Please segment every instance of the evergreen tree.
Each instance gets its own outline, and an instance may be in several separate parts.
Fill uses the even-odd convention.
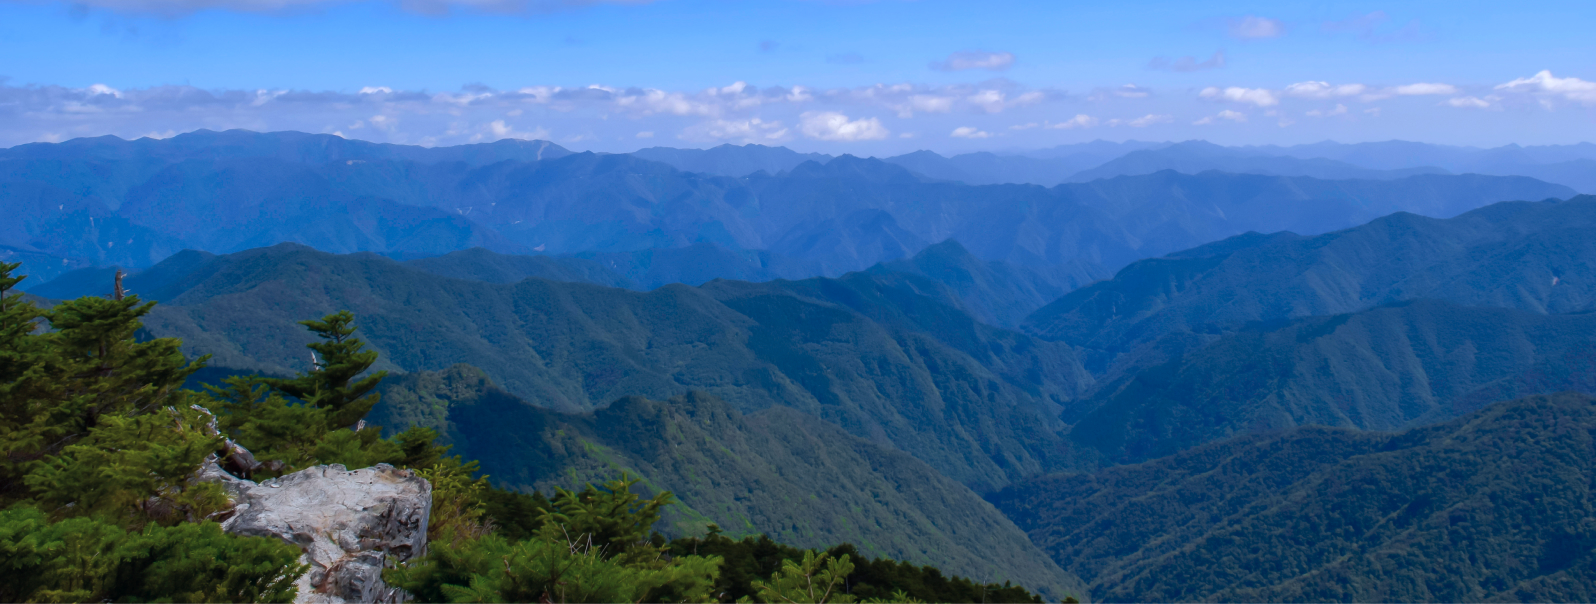
[[[373,392],[387,372],[380,371],[356,380],[357,376],[365,373],[378,358],[377,351],[363,350],[366,344],[354,336],[353,314],[344,310],[326,316],[319,320],[308,320],[300,322],[323,340],[306,345],[312,350],[313,370],[296,378],[266,380],[269,384],[286,394],[304,401],[312,406],[331,410],[330,420],[335,428],[355,425],[379,400],[379,395]]]

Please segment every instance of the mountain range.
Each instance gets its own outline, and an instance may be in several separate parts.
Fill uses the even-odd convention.
[[[954,238],[981,260],[1002,261],[1086,281],[1133,262],[1254,230],[1312,234],[1348,227],[1397,210],[1446,217],[1495,201],[1570,197],[1573,190],[1524,177],[1428,174],[1381,180],[1329,180],[1297,176],[1162,171],[1045,188],[1029,185],[969,185],[919,174],[889,161],[843,156],[821,160],[781,148],[724,147],[695,154],[654,149],[640,154],[574,153],[544,141],[513,141],[435,149],[364,143],[330,135],[198,131],[163,140],[80,139],[58,144],[28,144],[0,151],[0,202],[18,211],[0,225],[0,243],[23,255],[38,275],[84,266],[147,267],[185,248],[226,253],[292,241],[336,253],[370,251],[406,260],[480,247],[501,253],[581,257],[606,265],[639,288],[723,278],[758,279],[833,276],[913,255],[930,245]],[[647,158],[768,166],[737,178],[684,170]],[[1127,149],[1148,153],[1142,144],[1085,147],[1068,158]]]
[[[1431,298],[1468,305],[1516,308],[1543,313],[1564,313],[1588,310],[1596,303],[1596,276],[1584,260],[1596,252],[1585,233],[1596,220],[1596,197],[1582,196],[1558,203],[1524,202],[1496,204],[1446,220],[1399,212],[1354,228],[1310,237],[1290,233],[1250,234],[1131,265],[1109,279],[1072,292],[1027,317],[1024,329],[1037,336],[1068,342],[1088,352],[1088,365],[1100,373],[1156,347],[1153,343],[1172,334],[1218,333],[1251,322],[1345,313],[1400,300]]]
[[[713,396],[694,391],[662,402],[626,396],[590,413],[561,413],[527,403],[495,386],[481,370],[463,364],[435,372],[410,373],[385,384],[382,401],[369,420],[387,426],[423,425],[439,429],[454,452],[483,462],[483,471],[501,485],[519,489],[577,488],[624,472],[641,480],[650,493],[669,490],[681,501],[664,519],[674,535],[702,534],[710,522],[732,535],[766,534],[782,542],[811,548],[851,542],[867,555],[926,564],[988,582],[1014,581],[1057,598],[1085,592],[1079,580],[1057,568],[1022,532],[979,496],[907,454],[849,434],[834,424],[782,406],[745,414]]]
[[[1596,593],[1596,501],[1592,496],[1596,400],[1587,395],[1561,394],[1499,403],[1452,422],[1396,433],[1306,427],[1275,434],[1248,436],[1194,448],[1166,458],[1094,473],[1040,477],[1005,489],[992,500],[1065,568],[1089,583],[1092,596],[1104,601],[1587,601]]]

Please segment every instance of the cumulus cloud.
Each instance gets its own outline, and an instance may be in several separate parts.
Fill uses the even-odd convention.
[[[1098,101],[1105,101],[1117,99],[1140,99],[1152,96],[1152,90],[1133,84],[1125,84],[1118,87],[1110,88],[1098,88],[1089,96],[1087,100]]]
[[[1331,110],[1316,109],[1305,112],[1308,117],[1328,117],[1348,114],[1348,108],[1343,104],[1338,104]]]
[[[1225,56],[1223,50],[1218,50],[1206,60],[1198,61],[1194,56],[1183,56],[1172,60],[1167,57],[1156,57],[1148,65],[1148,69],[1178,72],[1193,72],[1221,68],[1225,66]]]
[[[1368,87],[1362,84],[1351,84],[1333,85],[1323,81],[1307,81],[1288,85],[1283,92],[1286,96],[1301,98],[1324,99],[1362,95],[1367,92]]]
[[[1444,103],[1452,107],[1482,109],[1492,108],[1495,97],[1480,98],[1472,96],[1450,98]]]
[[[86,7],[99,8],[125,14],[144,14],[166,16],[181,16],[208,10],[261,13],[279,12],[343,4],[354,0],[80,0],[74,3]],[[654,0],[391,0],[392,4],[410,12],[429,15],[440,15],[459,10],[498,13],[546,13],[577,9],[602,4],[637,5],[650,3]]]
[[[950,136],[957,138],[976,139],[982,139],[992,137],[991,133],[972,127],[965,126],[956,128],[951,132]]]
[[[767,143],[780,142],[788,137],[789,130],[779,121],[765,121],[757,117],[743,120],[713,120],[694,125],[684,130],[678,137],[684,140],[706,142],[737,141],[747,143]]]
[[[1066,129],[1089,128],[1096,126],[1099,123],[1097,119],[1085,114],[1078,114],[1072,118],[1063,122],[1047,125],[1048,128],[1059,129]]]
[[[1392,92],[1398,95],[1409,96],[1432,95],[1452,95],[1458,93],[1458,89],[1452,85],[1437,83],[1416,83],[1393,87]]]
[[[1267,89],[1257,88],[1231,87],[1224,88],[1208,87],[1199,92],[1199,96],[1204,99],[1228,101],[1255,105],[1261,107],[1268,107],[1278,105],[1279,101],[1276,92]]]
[[[1231,37],[1241,39],[1265,39],[1279,37],[1285,33],[1285,26],[1281,21],[1270,18],[1249,15],[1241,18],[1229,20],[1227,32]]]
[[[1207,116],[1192,123],[1195,125],[1208,125],[1218,123],[1219,120],[1226,120],[1234,122],[1246,122],[1248,118],[1246,114],[1231,110],[1224,110],[1213,116]]]
[[[1112,126],[1127,125],[1131,127],[1142,128],[1158,124],[1171,123],[1175,120],[1172,115],[1153,114],[1149,114],[1142,117],[1129,120],[1114,119],[1108,120],[1108,125]]]
[[[820,140],[849,142],[856,141],[885,139],[891,134],[876,117],[853,120],[843,113],[831,111],[809,111],[800,115],[800,131],[807,137]]]
[[[1543,70],[1528,78],[1521,78],[1496,86],[1495,89],[1503,92],[1532,94],[1547,99],[1558,99],[1576,102],[1587,105],[1596,104],[1596,82],[1587,81],[1575,77],[1557,78],[1548,70]]]
[[[1003,71],[1012,66],[1016,56],[1008,52],[960,51],[952,54],[944,60],[934,61],[929,65],[931,69],[939,71],[960,71],[974,69],[980,69],[992,71]]]
[[[294,130],[344,135],[400,144],[459,144],[495,136],[524,137],[538,133],[535,123],[557,130],[562,142],[581,131],[584,141],[633,141],[639,131],[694,140],[767,142],[805,136],[827,140],[871,140],[883,137],[887,125],[877,118],[845,120],[849,126],[829,129],[814,115],[878,115],[887,110],[905,119],[923,115],[998,114],[1038,107],[1067,97],[1063,91],[1031,88],[1000,78],[974,84],[932,85],[903,83],[824,89],[801,86],[756,86],[743,81],[691,91],[599,85],[568,87],[535,85],[504,89],[472,84],[453,91],[421,91],[366,84],[347,92],[278,89],[210,90],[186,86],[117,89],[103,84],[84,87],[0,85],[0,146],[58,138],[112,134],[131,138],[151,132],[185,132],[197,129]],[[1145,90],[1130,85],[1117,91],[1128,97],[1146,96]],[[1071,126],[1043,125],[1049,127],[1088,127],[1090,121]],[[953,129],[957,122],[933,127]],[[801,115],[810,115],[808,129]]]

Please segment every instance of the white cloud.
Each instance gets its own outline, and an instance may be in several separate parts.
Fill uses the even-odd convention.
[[[469,140],[473,142],[487,140],[499,140],[508,139],[531,140],[545,139],[549,138],[549,132],[545,129],[540,127],[530,131],[520,131],[508,124],[503,120],[494,120],[486,125],[484,129],[472,136]],[[377,116],[371,119],[375,125],[379,119],[385,116]]]
[[[939,71],[960,71],[974,69],[980,69],[992,71],[1003,71],[1012,66],[1016,56],[1008,52],[960,51],[952,54],[944,60],[933,62],[929,65],[931,69]]]
[[[751,118],[744,120],[712,120],[695,125],[684,130],[679,137],[685,140],[710,142],[732,140],[751,143],[753,142],[764,143],[778,142],[787,138],[789,131],[780,121],[765,121],[759,118]]]
[[[800,131],[809,138],[830,141],[846,141],[879,140],[887,138],[891,133],[875,117],[852,120],[843,113],[831,111],[809,111],[800,115]]]
[[[982,139],[992,137],[991,133],[983,131],[973,127],[964,126],[956,128],[951,132],[951,136],[956,138],[977,139]]]
[[[149,14],[172,17],[210,10],[218,10],[253,13],[269,13],[310,9],[344,3],[352,0],[84,0],[76,4],[127,14]],[[430,15],[447,14],[455,10],[463,10],[494,13],[545,13],[570,10],[601,4],[648,4],[653,0],[391,0],[391,3],[408,12]]]
[[[1364,110],[1364,113],[1372,117],[1379,117],[1381,114],[1381,108],[1375,107]]]
[[[1132,127],[1141,128],[1157,124],[1171,123],[1175,120],[1172,115],[1149,114],[1142,117],[1129,120],[1112,119],[1107,123],[1111,126],[1127,125]]]
[[[359,94],[365,95],[376,94],[392,94],[393,90],[391,88],[384,86],[374,87],[366,86],[368,87],[363,87],[359,90]]]
[[[1275,92],[1267,89],[1255,88],[1230,87],[1226,88],[1209,87],[1202,90],[1199,94],[1200,98],[1251,104],[1261,107],[1268,107],[1278,105],[1278,98]]]
[[[1280,21],[1275,19],[1250,15],[1237,19],[1230,20],[1227,31],[1230,36],[1241,39],[1263,39],[1279,37],[1285,33],[1285,25]]]
[[[118,90],[102,84],[97,83],[88,87],[87,90],[91,95],[108,95],[117,98],[122,98],[122,93]]]
[[[1575,77],[1557,78],[1548,70],[1543,70],[1528,78],[1521,78],[1496,86],[1495,89],[1507,92],[1525,93],[1554,98],[1560,97],[1567,100],[1587,104],[1596,104],[1596,82],[1587,81]]]
[[[652,131],[641,131],[636,133],[635,138],[642,139],[648,139],[653,138],[655,133]]]
[[[1348,108],[1343,104],[1338,103],[1333,109],[1329,110],[1316,109],[1305,112],[1308,117],[1328,117],[1348,114]]]
[[[1217,123],[1220,120],[1226,120],[1234,122],[1246,122],[1248,118],[1246,114],[1231,110],[1224,110],[1213,116],[1207,116],[1192,123],[1195,125],[1209,125]]]
[[[1058,129],[1090,128],[1097,125],[1099,121],[1095,118],[1085,114],[1078,114],[1072,118],[1063,122],[1048,125],[1047,128]]]
[[[1451,107],[1481,109],[1492,108],[1495,97],[1488,97],[1484,99],[1471,96],[1449,98],[1445,103]]]
[[[1362,84],[1353,84],[1333,85],[1323,81],[1307,81],[1288,85],[1283,92],[1288,97],[1323,99],[1361,95],[1367,91],[1367,87]]]
[[[1001,90],[985,89],[968,96],[965,100],[971,105],[979,108],[987,113],[999,113],[1009,108],[1031,105],[1040,102],[1044,97],[1043,93],[1036,91],[1024,93],[1012,99],[1007,98],[1006,94]]]
[[[1393,92],[1398,95],[1408,96],[1429,95],[1450,95],[1458,93],[1458,89],[1452,85],[1439,83],[1416,83],[1394,87]]]

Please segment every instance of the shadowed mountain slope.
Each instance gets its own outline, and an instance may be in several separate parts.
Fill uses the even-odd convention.
[[[1387,180],[1422,174],[1448,174],[1446,170],[1434,167],[1405,167],[1401,169],[1374,170],[1330,159],[1261,155],[1246,149],[1234,149],[1202,141],[1187,141],[1161,148],[1138,150],[1069,176],[1068,182],[1081,182],[1127,175],[1149,174],[1164,170],[1171,170],[1188,174],[1196,174],[1207,171],[1284,176],[1304,176],[1323,179],[1364,179]]]
[[[1276,435],[1245,437],[1213,444],[1159,460],[1082,475],[1043,477],[1010,487],[992,500],[1066,569],[1088,581],[1093,596],[1106,601],[1584,601],[1596,596],[1596,509],[1591,486],[1596,479],[1596,401],[1585,395],[1564,394],[1500,403],[1450,423],[1393,434],[1304,427]]]
[[[817,153],[799,153],[783,147],[772,147],[754,144],[739,146],[724,144],[710,149],[683,149],[664,147],[645,148],[632,153],[636,157],[669,165],[681,171],[733,177],[740,177],[761,171],[773,174],[789,170],[807,161],[826,163],[833,156]]]
[[[1596,197],[1584,196],[1558,203],[1499,203],[1446,221],[1399,213],[1354,228],[1311,238],[1289,234],[1252,235],[1132,264],[1110,279],[1073,292],[1030,315],[1024,324],[1029,332],[1087,349],[1095,371],[1105,371],[1121,357],[1171,333],[1219,333],[1252,321],[1344,313],[1398,300],[1432,298],[1468,305],[1508,307],[1546,313],[1583,311],[1596,303],[1596,250],[1586,233],[1596,222]]]
[[[1596,394],[1596,314],[1546,315],[1516,309],[1465,307],[1443,302],[1420,300],[1343,315],[1299,319],[1284,325],[1257,323],[1163,364],[1150,367],[1104,387],[1092,397],[1069,407],[1063,418],[1072,425],[1068,438],[1086,467],[1098,464],[1134,463],[1239,434],[1314,425],[1388,431],[1446,421],[1507,398],[1572,390]]]
[[[587,414],[563,414],[529,405],[494,386],[480,370],[459,364],[439,372],[423,372],[389,379],[382,402],[369,419],[384,426],[427,425],[446,433],[456,453],[483,461],[483,471],[501,485],[525,489],[570,488],[625,472],[641,478],[648,491],[670,490],[683,504],[667,511],[664,530],[673,535],[702,534],[705,524],[713,521],[732,535],[764,533],[785,543],[806,547],[824,547],[847,541],[869,555],[936,565],[946,571],[990,581],[1011,580],[1055,597],[1083,593],[1079,581],[1062,572],[1015,527],[979,496],[908,455],[848,434],[838,427],[787,408],[775,407],[746,415],[714,397],[695,392],[658,402],[629,396]]]
[[[308,334],[294,322],[347,308],[360,317],[361,333],[381,355],[386,368],[410,371],[433,370],[464,362],[479,366],[508,390],[538,406],[565,411],[588,410],[625,395],[664,399],[697,389],[716,395],[746,413],[774,406],[789,407],[842,426],[849,433],[911,453],[953,479],[983,491],[1046,469],[1060,429],[1059,411],[1091,383],[1068,347],[983,325],[958,308],[957,294],[937,283],[908,275],[884,282],[870,275],[761,284],[715,281],[700,289],[676,285],[641,293],[591,285],[528,279],[510,285],[441,278],[371,254],[333,256],[290,244],[214,258],[184,272],[185,291],[167,296],[145,323],[153,335],[183,337],[187,353],[213,353],[215,366],[283,373],[306,368]],[[149,279],[164,272],[159,265],[139,275]]]

